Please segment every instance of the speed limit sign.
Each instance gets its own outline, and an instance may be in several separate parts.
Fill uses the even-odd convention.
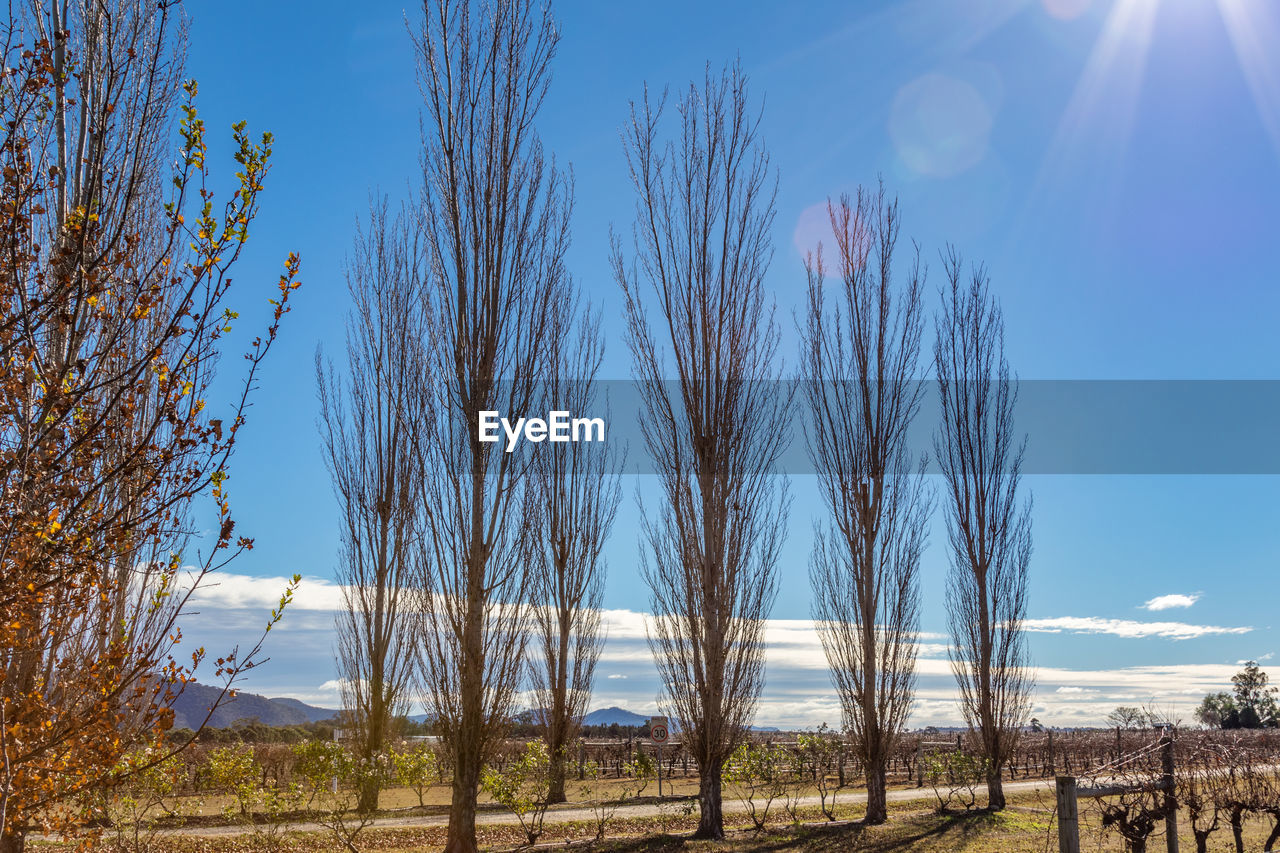
[[[649,719],[649,734],[650,738],[657,748],[658,757],[657,768],[658,792],[660,798],[662,795],[662,745],[668,741],[669,737],[668,719],[664,716],[656,716]]]
[[[654,717],[650,719],[650,738],[654,743],[661,744],[667,742],[669,735],[668,722],[666,716]]]

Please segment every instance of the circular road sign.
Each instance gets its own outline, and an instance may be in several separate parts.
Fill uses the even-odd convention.
[[[669,736],[669,732],[666,720],[664,719],[651,721],[650,735],[650,739],[656,743],[661,744],[667,742]]]

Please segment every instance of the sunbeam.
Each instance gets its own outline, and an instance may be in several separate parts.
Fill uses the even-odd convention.
[[[1274,56],[1274,47],[1280,39],[1280,21],[1275,14],[1274,6],[1266,0],[1216,0],[1219,10],[1236,53],[1238,61],[1252,94],[1260,118],[1275,150],[1280,156],[1280,64]]]
[[[1110,12],[1062,117],[1037,179],[1037,189],[1057,182],[1069,169],[1070,162],[1084,153],[1081,149],[1088,143],[1103,145],[1106,160],[1113,166],[1123,155],[1131,133],[1159,0],[1119,0]]]

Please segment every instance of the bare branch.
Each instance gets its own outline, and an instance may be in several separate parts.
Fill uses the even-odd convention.
[[[548,87],[558,35],[548,8],[531,0],[496,0],[480,3],[427,0],[416,44],[424,103],[422,220],[426,260],[428,419],[422,432],[424,532],[421,581],[426,622],[420,645],[428,707],[451,753],[455,770],[447,850],[475,850],[475,810],[482,763],[507,723],[523,669],[528,611],[524,599],[531,497],[529,457],[479,440],[479,412],[495,410],[512,419],[527,416],[540,406],[554,315],[566,303],[567,275],[564,264],[573,191],[565,176],[547,161],[532,124]]]
[[[970,728],[976,733],[987,761],[988,805],[996,810],[1004,807],[1001,773],[1029,713],[1033,682],[1022,624],[1026,616],[1028,569],[1032,547],[1030,501],[1020,505],[1017,495],[1026,440],[1015,443],[1014,412],[1018,390],[1004,356],[1004,326],[998,303],[989,293],[985,272],[976,268],[965,284],[961,260],[953,251],[944,258],[948,285],[943,291],[943,311],[937,319],[934,353],[941,407],[941,422],[933,450],[944,477],[950,562],[946,599],[952,637],[951,662],[959,686],[961,709]]]
[[[352,719],[361,759],[372,760],[384,750],[394,717],[406,707],[416,616],[410,594],[420,552],[422,472],[417,442],[427,416],[423,351],[425,331],[422,313],[421,254],[406,211],[389,218],[386,200],[371,205],[368,226],[356,236],[354,254],[347,264],[347,283],[354,307],[347,321],[346,367],[340,375],[317,354],[316,366],[326,464],[331,474],[342,517],[340,562],[337,577],[343,588],[343,605],[336,618],[337,658],[345,708]],[[378,787],[376,774],[368,774],[359,805],[366,812],[377,808]]]
[[[626,455],[607,444],[572,441],[540,447],[535,464],[535,503],[540,510],[531,551],[530,597],[534,607],[534,648],[531,669],[535,700],[544,725],[551,771],[549,801],[564,802],[566,750],[577,734],[588,708],[595,667],[605,640],[600,618],[606,570],[603,550],[621,499],[621,476]],[[587,308],[580,314],[568,310],[559,318],[550,342],[552,367],[546,382],[550,409],[578,414],[597,411],[596,376],[604,350],[599,317]]]
[[[917,251],[902,286],[895,283],[893,260],[900,224],[897,202],[888,200],[882,185],[875,193],[860,190],[854,200],[846,196],[828,206],[838,252],[838,280],[834,288],[827,283],[821,247],[808,260],[808,307],[802,332],[801,370],[809,409],[806,430],[809,451],[831,519],[815,525],[815,545],[810,566],[814,616],[854,746],[864,766],[868,790],[867,822],[883,822],[888,814],[885,796],[886,763],[913,704],[919,609],[919,566],[927,535],[931,497],[923,485],[924,459],[912,460],[906,432],[919,407],[922,390],[917,371],[923,324],[921,297],[923,277]]]

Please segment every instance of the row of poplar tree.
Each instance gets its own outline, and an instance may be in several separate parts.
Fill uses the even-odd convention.
[[[641,503],[641,571],[652,593],[649,638],[667,706],[700,773],[698,837],[723,837],[722,767],[751,724],[763,682],[766,622],[776,593],[790,502],[779,461],[799,420],[826,508],[810,562],[814,613],[855,753],[866,771],[868,822],[886,820],[885,766],[913,703],[919,623],[919,567],[935,502],[907,434],[926,393],[939,393],[941,420],[934,442],[952,561],[948,599],[960,703],[987,759],[990,805],[1004,807],[999,772],[1027,715],[1031,685],[1023,633],[1031,543],[1030,506],[1017,497],[1024,443],[1013,432],[1016,389],[1003,353],[1003,321],[984,274],[948,251],[933,344],[934,383],[924,383],[925,273],[917,250],[897,261],[900,210],[882,187],[828,204],[835,251],[807,259],[807,302],[800,315],[799,383],[781,382],[778,325],[763,282],[770,263],[776,183],[743,72],[736,64],[683,91],[671,109],[644,93],[621,134],[636,205],[630,240],[612,238],[610,265],[621,294],[645,452],[655,474],[656,495]],[[557,409],[584,415],[605,404],[596,376],[604,353],[600,320],[565,267],[574,188],[543,152],[532,123],[548,89],[558,34],[547,7],[526,0],[428,5],[416,41],[424,103],[421,193],[398,213],[378,202],[357,237],[347,276],[351,298],[345,370],[318,357],[322,433],[344,520],[341,574],[347,606],[338,621],[342,682],[366,755],[383,749],[390,721],[419,687],[454,768],[448,850],[474,850],[477,795],[483,766],[529,684],[552,759],[552,801],[563,801],[568,748],[585,711],[601,646],[602,552],[621,498],[623,452],[615,445],[545,444],[518,454],[479,439],[479,412],[497,411],[511,420]]]

